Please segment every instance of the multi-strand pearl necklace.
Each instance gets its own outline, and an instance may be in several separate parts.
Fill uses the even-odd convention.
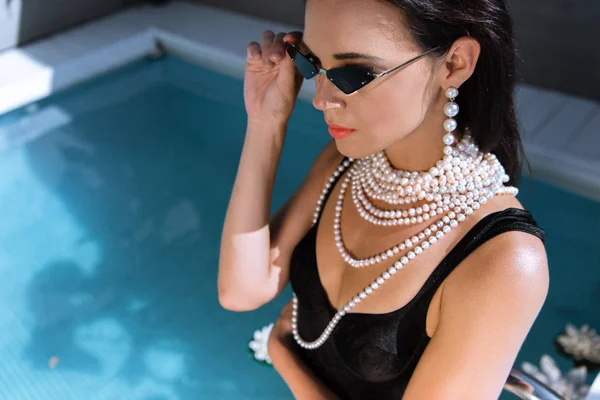
[[[451,131],[457,127],[451,118],[443,124],[449,132],[444,137],[444,158],[428,171],[420,172],[408,172],[392,168],[383,151],[359,160],[347,159],[339,166],[326,184],[317,203],[313,224],[317,222],[326,197],[337,178],[348,169],[348,173],[343,179],[335,208],[334,225],[334,236],[337,248],[345,262],[356,269],[382,263],[408,250],[380,276],[352,298],[338,311],[322,333],[315,341],[305,342],[298,333],[298,298],[293,296],[292,331],[296,342],[305,349],[319,348],[327,339],[343,316],[376,290],[407,264],[440,240],[495,195],[505,194],[517,195],[518,189],[504,185],[509,179],[495,155],[481,152],[468,134],[453,147],[455,139]],[[341,233],[341,218],[343,203],[348,186],[351,186],[352,200],[362,218],[374,224],[384,226],[413,225],[422,223],[436,217],[442,217],[417,234],[377,255],[362,259],[355,258],[345,247]],[[403,210],[383,210],[376,207],[371,200],[380,200],[392,205],[409,204],[425,201],[423,205]],[[452,117],[452,106],[445,107],[446,116]]]
[[[493,154],[481,155],[469,136],[465,136],[458,146],[454,155],[446,155],[443,160],[429,171],[411,174],[411,179],[407,178],[408,173],[392,169],[382,153],[356,161],[344,179],[335,211],[334,234],[337,248],[344,260],[353,267],[358,268],[378,264],[399,253],[414,246],[418,241],[429,237],[436,232],[435,227],[444,228],[435,224],[402,243],[366,259],[355,259],[343,245],[340,225],[343,200],[348,184],[352,182],[352,199],[361,217],[376,225],[389,226],[421,224],[437,216],[442,216],[440,223],[449,225],[446,231],[455,227],[482,204],[495,195],[507,190],[502,184],[509,179],[501,165]],[[421,206],[399,211],[379,210],[369,199],[381,200],[391,204],[407,203],[414,199],[428,201]],[[512,195],[515,189],[508,189]]]

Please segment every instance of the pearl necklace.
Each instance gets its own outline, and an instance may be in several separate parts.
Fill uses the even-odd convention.
[[[431,237],[431,227],[421,232],[402,243],[385,250],[381,253],[366,259],[354,259],[343,243],[340,225],[343,199],[348,183],[352,178],[352,197],[361,217],[374,224],[388,226],[420,224],[438,215],[443,216],[442,221],[454,228],[465,219],[464,211],[482,198],[490,198],[497,193],[508,178],[494,154],[486,154],[473,161],[474,145],[468,135],[458,144],[457,156],[446,155],[443,161],[429,171],[421,173],[424,177],[417,180],[415,191],[405,189],[410,182],[400,182],[401,188],[393,187],[387,191],[382,188],[381,182],[392,182],[399,172],[392,171],[382,152],[359,161],[349,169],[352,177],[345,177],[335,211],[334,236],[339,253],[344,261],[354,268],[360,268],[380,263],[417,243],[421,239]],[[376,197],[363,190],[368,186],[373,188],[379,199],[397,203],[398,193],[408,196],[420,189],[419,199],[432,199],[433,203],[402,211],[379,210],[369,202],[368,197]],[[384,164],[385,173],[378,179],[374,179],[372,171]],[[465,179],[461,171],[472,171]]]
[[[467,133],[454,148],[455,138],[452,132],[457,128],[457,121],[453,118],[459,113],[459,106],[454,102],[459,90],[453,87],[446,89],[445,94],[450,100],[442,109],[447,117],[443,125],[447,133],[443,136],[444,156],[427,172],[410,172],[392,168],[383,151],[358,160],[347,159],[338,167],[324,187],[318,200],[313,220],[313,226],[317,222],[326,197],[335,181],[346,169],[350,168],[342,183],[335,209],[334,234],[337,248],[345,262],[356,268],[361,268],[383,262],[405,250],[409,250],[382,274],[351,299],[338,311],[318,338],[312,342],[303,341],[298,332],[298,297],[293,295],[292,332],[297,344],[306,349],[317,349],[327,340],[343,316],[376,290],[412,260],[436,243],[495,195],[516,195],[519,191],[514,187],[503,186],[509,179],[496,156],[490,153],[482,153]],[[376,225],[389,226],[420,224],[434,217],[441,216],[439,220],[414,236],[378,255],[364,259],[355,259],[343,244],[341,233],[341,218],[344,196],[350,184],[353,202],[362,218]],[[410,204],[425,200],[425,204],[405,210],[380,210],[368,199],[379,200],[394,205]]]
[[[465,135],[455,150],[450,146],[455,140],[444,136],[444,158],[427,172],[407,172],[390,168],[383,152],[357,160],[347,159],[339,166],[326,184],[319,198],[313,220],[313,224],[317,223],[326,196],[338,176],[350,167],[349,176],[344,177],[335,209],[334,232],[337,247],[344,260],[353,267],[359,268],[380,263],[405,250],[410,250],[390,267],[383,274],[348,301],[334,316],[320,336],[316,340],[309,342],[303,340],[298,333],[298,298],[293,296],[292,332],[297,344],[306,349],[317,349],[327,340],[343,316],[376,290],[412,260],[436,243],[494,196],[503,194],[516,195],[519,189],[502,186],[509,178],[494,154],[482,154],[469,136]],[[441,219],[416,235],[376,256],[361,260],[353,258],[346,249],[341,238],[341,216],[344,194],[352,181],[353,200],[362,217],[375,224],[389,226],[420,223],[432,217],[444,214]],[[425,199],[432,204],[406,210],[407,214],[378,209],[366,200],[369,196],[394,204],[408,204]]]

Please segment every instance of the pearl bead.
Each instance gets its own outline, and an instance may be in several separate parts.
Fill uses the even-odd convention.
[[[449,98],[456,98],[458,95],[458,89],[454,88],[448,88],[445,92],[445,96]]]
[[[449,132],[450,132],[454,131],[457,127],[457,122],[454,118],[449,118],[444,121],[444,129]],[[444,136],[444,143],[448,145],[450,145],[454,143],[454,138],[452,135],[452,141],[449,140],[451,139],[446,140],[446,136],[448,136],[448,134]]]
[[[459,107],[457,103],[453,102],[449,102],[445,104],[444,109],[444,114],[449,117],[453,117],[457,115],[459,112]]]

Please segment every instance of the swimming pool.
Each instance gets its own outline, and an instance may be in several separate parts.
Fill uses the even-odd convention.
[[[0,209],[3,213],[0,237],[0,399],[143,399],[290,399],[289,391],[273,369],[254,362],[246,348],[253,331],[275,319],[290,293],[252,313],[231,313],[218,306],[216,282],[220,233],[244,138],[245,118],[241,82],[170,56],[159,60],[144,60],[0,117]],[[600,250],[595,242],[599,236],[600,204],[529,178],[523,185],[520,199],[547,231],[547,246],[551,271],[551,286],[548,300],[517,360],[537,363],[542,353],[551,353],[564,369],[571,364],[553,350],[553,340],[567,322],[600,328]],[[273,210],[277,209],[299,184],[317,153],[329,139],[321,113],[307,103],[299,102],[292,118],[275,186]]]

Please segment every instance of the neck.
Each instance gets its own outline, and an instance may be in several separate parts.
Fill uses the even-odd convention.
[[[444,120],[447,118],[442,111],[447,99],[443,99],[436,106],[432,108],[421,125],[407,136],[394,143],[387,147],[384,151],[390,163],[394,168],[409,171],[427,171],[443,158],[443,150],[445,146],[443,142],[443,137],[446,133],[443,127]],[[455,133],[457,141],[461,135],[460,128]]]
[[[415,131],[405,138],[391,145],[384,151],[392,167],[407,171],[427,171],[443,158],[443,151],[444,145],[442,141],[442,137],[444,133],[442,128],[442,132],[435,131],[424,134]]]

